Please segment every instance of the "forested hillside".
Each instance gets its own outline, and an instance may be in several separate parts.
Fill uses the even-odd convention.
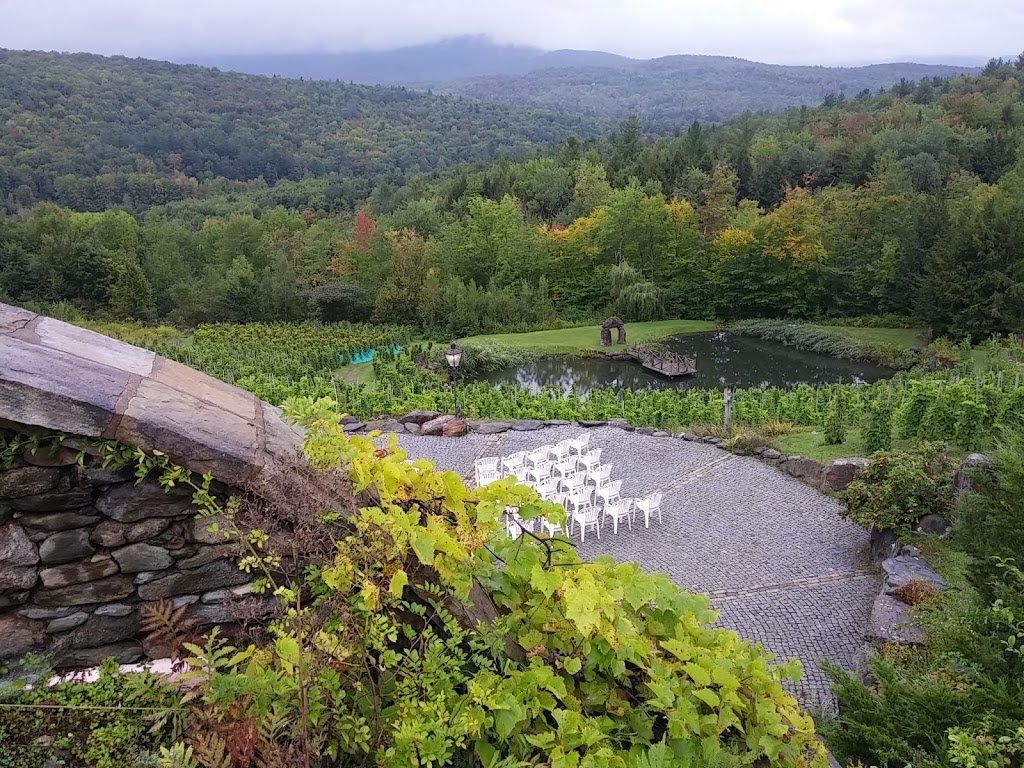
[[[613,66],[567,66],[538,69],[525,73],[483,75],[436,84],[436,91],[488,101],[557,109],[612,119],[622,119],[634,113],[640,116],[646,129],[658,133],[671,132],[678,124],[694,120],[716,122],[746,110],[778,110],[795,105],[819,103],[830,93],[854,96],[866,89],[873,93],[905,80],[978,74],[977,68],[900,63],[858,67],[778,66],[727,57],[679,55],[644,61],[625,59]]]
[[[327,82],[304,82],[251,76],[145,60],[0,50],[0,203],[9,210],[47,199],[75,209],[100,211],[113,204],[138,212],[151,205],[228,191],[256,191],[284,180],[328,178],[323,193],[334,208],[346,207],[367,195],[376,179],[417,170],[428,171],[468,162],[520,156],[532,147],[549,145],[571,134],[592,135],[598,131],[595,121],[572,115],[490,105],[393,88],[374,88]]]
[[[154,207],[138,219],[123,209],[85,215],[51,205],[23,208],[0,222],[0,296],[58,311],[165,320],[184,325],[213,320],[364,319],[419,325],[452,334],[483,333],[596,317],[615,309],[628,319],[784,317],[813,319],[868,315],[910,316],[956,338],[1024,330],[1024,55],[1014,63],[993,61],[979,78],[902,83],[888,92],[765,116],[745,114],[714,128],[694,123],[674,136],[647,141],[638,120],[625,120],[607,140],[589,143],[571,137],[542,157],[458,166],[432,177],[421,174],[378,182],[356,212],[338,211],[322,177],[255,189],[206,186],[203,198]],[[53,167],[69,168],[85,147],[103,146],[118,131],[117,122],[80,130],[80,149],[49,145],[44,154]],[[321,86],[280,81],[265,86],[300,104]],[[322,150],[298,128],[279,132],[314,157]],[[194,153],[198,163],[217,143],[186,148],[168,140],[159,153]],[[216,82],[225,76],[196,70],[189,75]],[[259,121],[235,132],[266,130]],[[374,155],[346,154],[354,164]],[[86,185],[103,176],[79,176]]]

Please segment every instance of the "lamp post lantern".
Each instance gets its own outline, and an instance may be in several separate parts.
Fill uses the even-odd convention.
[[[454,399],[454,414],[456,418],[462,418],[462,412],[459,406],[457,396],[457,382],[456,377],[457,371],[461,363],[462,352],[453,341],[448,349],[444,352],[449,369],[449,377]]]

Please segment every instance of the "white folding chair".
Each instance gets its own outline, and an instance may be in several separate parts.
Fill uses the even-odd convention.
[[[600,540],[600,518],[599,509],[591,502],[592,489],[587,489],[582,492],[569,497],[569,501],[572,508],[571,519],[580,526],[581,534],[581,542],[585,542],[585,532],[588,527],[594,527]]]
[[[613,533],[617,534],[617,528],[620,520],[624,517],[631,531],[631,518],[630,514],[632,506],[632,499],[626,498],[610,503],[606,503],[604,509],[604,513],[606,517],[611,517],[613,521]]]
[[[590,434],[589,432],[583,432],[578,438],[569,440],[569,442],[571,449],[576,451],[577,455],[582,456],[589,446]]]
[[[554,496],[558,493],[559,487],[559,481],[555,478],[552,478],[538,483],[536,487],[536,491],[541,498],[545,500],[552,500]]]
[[[555,469],[560,476],[564,484],[569,478],[580,474],[580,470],[577,461],[576,457],[572,457],[555,464]]]
[[[553,462],[548,461],[544,461],[532,467],[527,467],[527,477],[535,480],[538,484],[550,478],[553,472],[554,466]]]
[[[549,461],[550,450],[551,446],[545,445],[527,454],[527,463],[531,466],[538,466]]]
[[[661,509],[660,505],[663,498],[663,492],[655,492],[649,496],[636,501],[636,509],[644,513],[645,527],[649,527],[650,518],[653,513],[657,512],[659,524],[662,522]]]
[[[597,492],[599,497],[603,500],[606,507],[616,504],[620,501],[620,492],[623,480],[612,481],[598,488]]]
[[[606,465],[601,465],[588,473],[588,476],[598,488],[602,487],[609,482],[612,470],[612,464],[604,464]]]
[[[487,485],[500,479],[500,474],[496,466],[494,469],[484,469],[478,468],[476,471],[476,486],[481,487]]]
[[[550,447],[550,455],[555,458],[556,462],[562,463],[569,457],[571,440],[564,440]]]
[[[602,453],[602,449],[598,448],[589,451],[578,458],[580,462],[588,472],[594,470],[600,463]]]
[[[581,472],[562,479],[562,488],[569,496],[580,491],[586,487],[586,476]]]

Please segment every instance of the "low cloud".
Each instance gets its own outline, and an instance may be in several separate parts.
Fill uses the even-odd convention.
[[[1024,28],[1024,5],[1018,0],[990,0],[983,9],[950,0],[721,0],[717,4],[690,0],[519,0],[513,4],[473,0],[377,0],[371,3],[342,0],[42,0],[30,3],[0,0],[0,47],[83,51],[144,56],[165,56],[195,53],[246,53],[382,49],[433,41],[451,35],[486,34],[498,41],[554,48],[596,49],[643,57],[682,53],[722,54],[778,63],[852,64],[896,60],[930,60],[1015,54],[1022,45],[1018,32]]]

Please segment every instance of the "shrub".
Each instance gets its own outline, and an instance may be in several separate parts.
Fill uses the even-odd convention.
[[[916,607],[934,600],[938,593],[935,587],[928,582],[912,579],[896,590],[892,593],[894,597],[908,605]]]
[[[948,516],[951,506],[953,469],[944,445],[926,443],[912,449],[883,452],[872,455],[869,467],[861,471],[845,492],[847,504],[846,514],[853,522],[866,528],[890,529],[900,531],[911,530],[924,515],[939,514]]]
[[[846,430],[845,417],[842,399],[836,395],[832,401],[828,416],[825,423],[824,430],[824,439],[826,445],[838,445],[844,442],[846,435]]]
[[[977,471],[973,478],[974,491],[964,496],[957,510],[957,538],[976,559],[972,572],[972,580],[977,588],[988,597],[993,597],[992,585],[1002,579],[1003,571],[997,558],[1013,561],[1019,566],[1024,566],[1024,430],[1008,429],[1000,434],[996,449],[990,456],[994,467],[991,472]]]
[[[872,402],[869,407],[869,412],[865,434],[865,441],[869,453],[876,453],[890,450],[892,446],[892,409],[885,401],[879,399]]]

